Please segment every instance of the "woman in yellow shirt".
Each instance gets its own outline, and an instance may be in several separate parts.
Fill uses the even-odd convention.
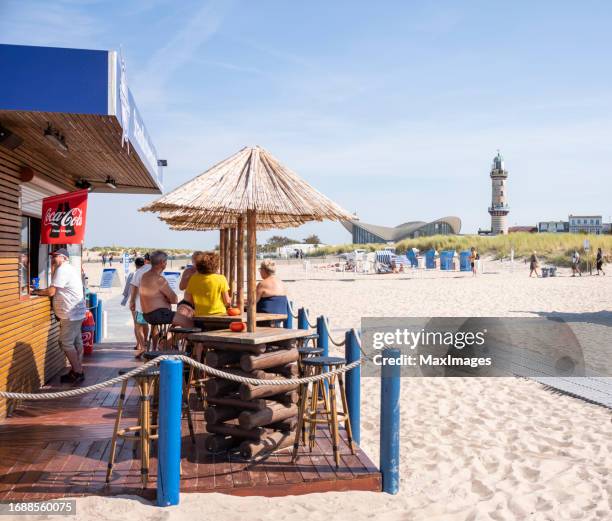
[[[215,253],[199,252],[193,257],[196,273],[190,277],[185,291],[184,299],[194,305],[196,316],[221,314],[226,314],[226,308],[230,306],[229,284],[225,276],[217,273],[219,265],[219,256]]]

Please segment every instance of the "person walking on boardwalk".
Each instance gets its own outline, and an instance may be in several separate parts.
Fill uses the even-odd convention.
[[[537,272],[539,265],[539,261],[535,250],[534,250],[530,258],[530,273],[529,277],[531,278],[535,272],[536,278],[539,277],[538,270]]]
[[[571,261],[572,267],[572,277],[576,277],[575,276],[577,272],[580,276],[582,276],[582,272],[580,266],[580,255],[576,249],[572,255]]]
[[[47,289],[32,290],[33,295],[48,296],[53,297],[53,310],[59,321],[59,343],[71,366],[71,370],[60,378],[61,383],[81,383],[85,378],[82,362],[83,352],[83,345],[81,333],[81,325],[86,315],[86,307],[81,276],[74,267],[70,264],[68,251],[63,247],[52,253],[52,283]]]
[[[603,270],[603,266],[604,258],[601,247],[597,249],[596,260],[596,265],[597,275],[599,275],[601,270],[601,272],[605,277],[605,271]]]
[[[121,306],[126,306],[130,300],[132,287],[131,282],[136,272],[145,265],[145,259],[142,257],[137,257],[134,261],[135,271],[128,274],[122,295],[123,297],[121,302]],[[138,350],[140,344],[144,344],[144,340],[139,341],[140,329],[141,329],[137,321],[137,317],[135,309],[130,311],[132,316],[134,328],[134,332],[137,343],[135,349]]]
[[[129,307],[135,318],[136,349],[137,353],[136,356],[140,356],[145,350],[147,339],[149,332],[149,326],[143,315],[142,310],[139,293],[140,285],[143,276],[147,271],[151,269],[149,253],[144,255],[144,265],[137,269],[130,281],[130,292]]]

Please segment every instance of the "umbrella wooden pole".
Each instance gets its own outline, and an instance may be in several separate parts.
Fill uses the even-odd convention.
[[[255,332],[256,328],[256,239],[256,210],[247,210],[247,287],[248,297],[247,320],[248,332]]]
[[[244,310],[244,219],[242,216],[238,218],[237,225],[237,299],[237,306],[242,313]]]
[[[224,267],[223,272],[224,276],[229,280],[230,263],[229,260],[230,255],[229,254],[230,246],[229,231],[228,227],[223,230],[224,235],[224,239],[223,264]]]
[[[234,300],[236,288],[236,249],[237,231],[235,227],[230,228],[230,255],[229,272],[229,276],[230,296],[233,306]]]
[[[224,230],[220,228],[219,245],[219,270],[220,274],[224,274],[224,259],[225,239]]]

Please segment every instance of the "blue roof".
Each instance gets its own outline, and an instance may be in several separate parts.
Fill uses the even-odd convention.
[[[0,44],[0,110],[44,112],[114,116],[122,127],[128,140],[153,178],[161,188],[161,168],[157,163],[157,152],[147,131],[132,94],[127,85],[126,75],[122,73],[122,61],[115,51],[74,49]]]

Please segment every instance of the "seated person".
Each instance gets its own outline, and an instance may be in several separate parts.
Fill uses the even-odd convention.
[[[195,258],[203,253],[200,251],[194,251],[191,257],[191,265],[185,268],[182,274],[179,284],[179,288],[181,291],[185,291],[187,287],[189,280],[197,271],[195,267]]]
[[[219,255],[213,252],[199,252],[194,259],[194,263],[196,271],[189,279],[186,290],[184,294],[184,300],[194,306],[196,316],[225,314],[227,309],[231,303],[229,292],[229,285],[225,276],[217,273],[219,265]]]
[[[139,295],[144,319],[150,324],[154,325],[165,324],[170,324],[182,327],[192,327],[194,322],[183,314],[178,314],[172,311],[172,305],[178,303],[178,298],[176,294],[170,287],[166,279],[163,274],[167,264],[167,254],[162,251],[155,251],[150,256],[150,261],[151,269],[143,275],[140,284]]]
[[[287,314],[287,299],[284,284],[276,276],[276,266],[273,260],[267,259],[262,261],[260,268],[260,274],[263,280],[257,284],[256,291],[256,311],[263,313],[274,313]]]

